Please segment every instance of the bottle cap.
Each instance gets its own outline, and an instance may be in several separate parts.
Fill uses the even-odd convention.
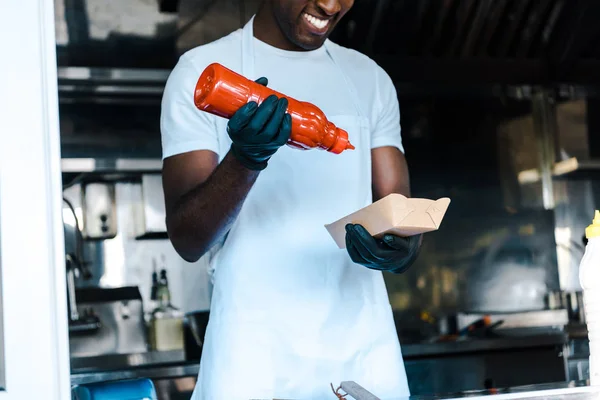
[[[585,231],[587,240],[588,239],[598,237],[600,237],[600,211],[596,209],[594,219],[591,225],[588,226]]]
[[[337,138],[335,143],[332,148],[328,149],[328,151],[335,154],[339,154],[346,150],[354,150],[355,148],[350,142],[348,137],[348,133],[344,130],[340,128],[336,128]]]

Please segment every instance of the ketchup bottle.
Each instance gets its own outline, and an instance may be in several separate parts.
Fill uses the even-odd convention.
[[[348,133],[329,122],[322,111],[317,107],[310,103],[298,101],[248,79],[217,63],[213,63],[204,70],[197,83],[194,95],[194,101],[197,108],[215,115],[229,119],[240,108],[249,102],[254,101],[260,105],[269,95],[275,95],[279,98],[286,97],[288,101],[287,112],[292,116],[292,128],[288,146],[303,150],[318,148],[336,154],[341,153],[345,150],[351,150],[355,147],[348,141]]]

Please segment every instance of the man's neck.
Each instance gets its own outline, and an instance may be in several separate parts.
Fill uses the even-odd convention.
[[[280,49],[290,51],[303,51],[303,49],[291,42],[282,31],[279,26],[272,11],[267,4],[267,2],[263,2],[255,17],[253,25],[254,37],[267,44]]]

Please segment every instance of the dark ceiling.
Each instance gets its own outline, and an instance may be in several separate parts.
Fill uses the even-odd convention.
[[[398,84],[435,84],[470,85],[493,84],[547,84],[560,83],[590,85],[600,84],[600,0],[356,0],[355,5],[332,35],[332,40],[365,53],[375,59]],[[143,37],[114,31],[105,40],[90,39],[88,26],[93,17],[86,14],[85,0],[64,0],[65,16],[71,42],[58,48],[60,66],[159,68],[171,69],[180,53],[181,30],[186,30],[189,48],[201,44],[207,35],[200,30],[187,29],[195,24],[206,30],[219,30],[214,25],[230,21],[220,29],[237,29],[248,17],[257,0],[156,0],[156,13],[177,16],[172,23],[159,27],[155,37]],[[237,13],[238,17],[226,19],[228,13]]]
[[[333,38],[341,44],[361,50],[377,60],[398,81],[525,83],[529,84],[550,82],[573,83],[600,83],[600,1],[595,0],[358,0]]]

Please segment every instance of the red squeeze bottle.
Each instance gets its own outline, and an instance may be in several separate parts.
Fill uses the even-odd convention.
[[[348,140],[348,133],[329,122],[322,111],[317,107],[310,103],[298,101],[248,79],[217,63],[213,63],[204,70],[197,83],[194,95],[194,101],[197,108],[206,112],[229,119],[240,108],[249,102],[254,101],[260,105],[269,95],[275,95],[279,98],[286,97],[288,101],[287,112],[292,116],[292,128],[290,138],[287,144],[291,147],[304,150],[319,148],[335,154],[341,153],[345,150],[351,150],[355,148]]]

